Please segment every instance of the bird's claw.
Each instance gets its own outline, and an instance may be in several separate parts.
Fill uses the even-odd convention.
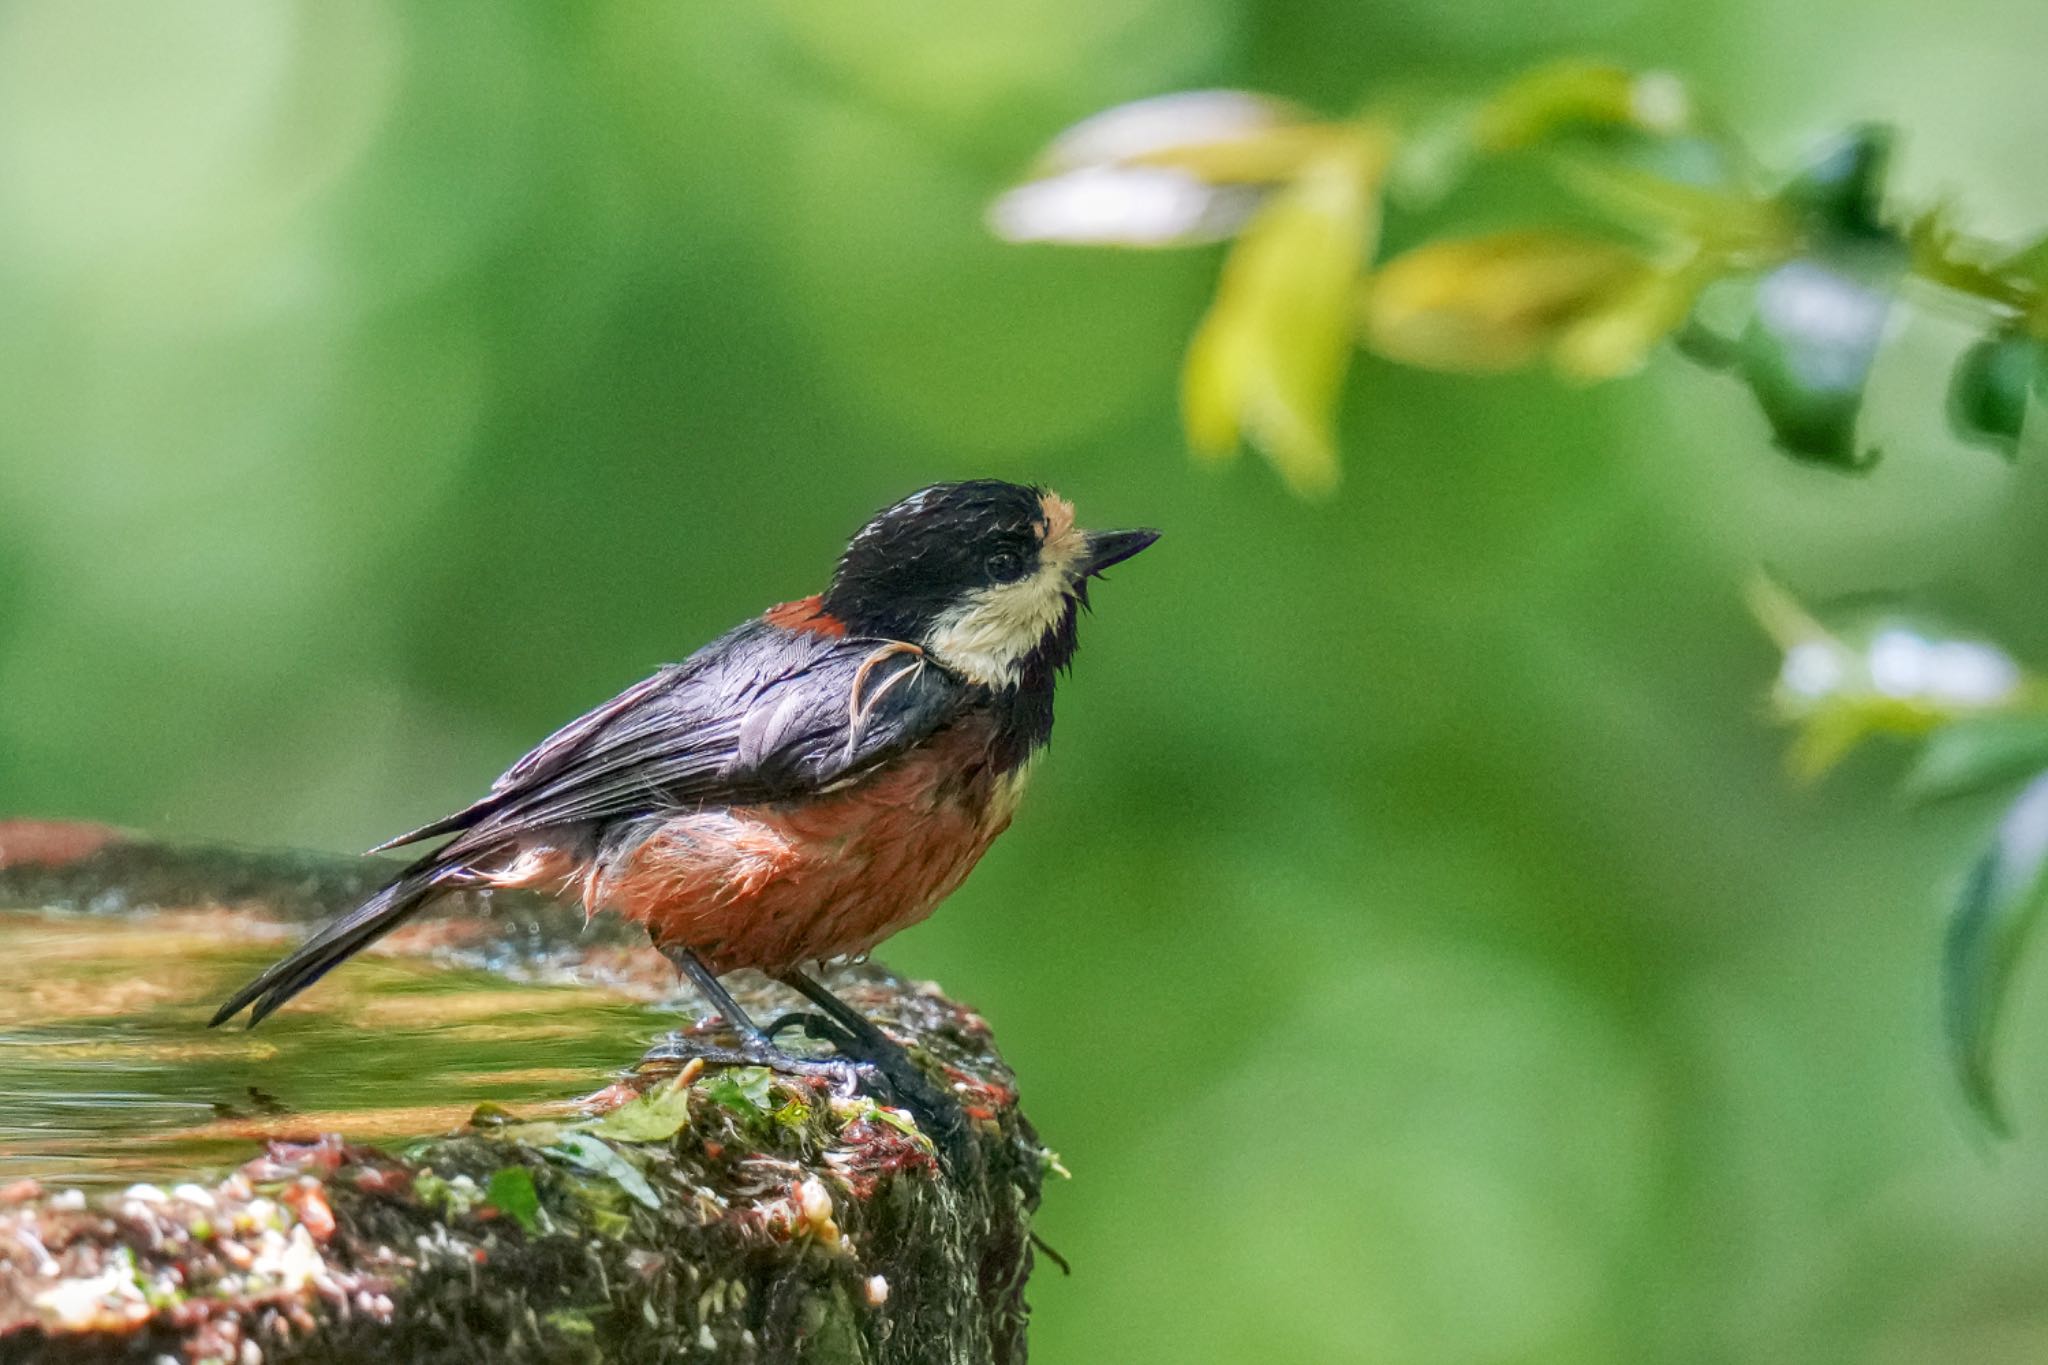
[[[848,1097],[874,1086],[882,1074],[874,1064],[845,1057],[817,1058],[796,1057],[775,1046],[768,1035],[741,1038],[735,1047],[709,1043],[676,1032],[661,1039],[648,1049],[638,1065],[666,1065],[698,1059],[710,1065],[762,1067],[778,1074],[826,1080],[835,1093]]]
[[[741,1033],[733,1046],[710,1043],[685,1033],[672,1033],[653,1044],[639,1065],[682,1064],[695,1057],[710,1065],[763,1067],[778,1074],[823,1079],[842,1099],[865,1093],[881,1103],[908,1111],[940,1154],[949,1170],[973,1170],[979,1154],[967,1119],[957,1099],[932,1082],[901,1047],[877,1029],[865,1040],[824,1014],[800,1011],[781,1015],[757,1034]],[[772,1039],[796,1027],[813,1040],[830,1043],[839,1055],[828,1058],[798,1057],[782,1050]]]

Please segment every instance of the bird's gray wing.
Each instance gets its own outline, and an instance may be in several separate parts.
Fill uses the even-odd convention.
[[[506,772],[481,801],[386,846],[455,833],[447,852],[495,847],[529,831],[603,822],[661,811],[801,798],[858,776],[931,735],[960,713],[972,689],[902,642],[829,636],[756,621],[726,635],[686,661],[663,670],[555,733]]]

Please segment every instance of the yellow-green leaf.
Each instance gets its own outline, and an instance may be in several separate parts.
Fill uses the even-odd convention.
[[[587,1131],[604,1138],[635,1142],[663,1142],[673,1137],[690,1122],[690,1087],[672,1079],[600,1117],[587,1126]]]
[[[1611,64],[1572,58],[1533,69],[1509,83],[1481,108],[1474,121],[1473,142],[1486,151],[1504,151],[1533,144],[1573,127],[1620,127],[1662,135],[1682,130],[1691,119],[1690,101],[1680,80],[1667,72],[1634,72]]]
[[[1667,178],[1611,158],[1558,154],[1554,162],[1564,183],[1597,206],[1650,233],[1694,244],[1705,254],[1726,258],[1729,264],[1756,268],[1783,258],[1797,243],[1797,227],[1785,207],[1737,186],[1685,183]]]
[[[1637,253],[1619,244],[1565,232],[1527,230],[1424,243],[1387,263],[1368,282],[1362,300],[1365,341],[1379,354],[1402,363],[1446,371],[1504,371],[1528,364],[1565,339],[1569,331],[1655,278],[1653,266]],[[1590,369],[1617,364],[1612,354],[1624,344],[1592,335],[1580,339],[1578,363]]]
[[[1183,413],[1191,445],[1203,455],[1229,454],[1243,439],[1259,449],[1298,493],[1325,492],[1336,483],[1335,412],[1352,346],[1349,300],[1377,239],[1380,191],[1390,143],[1377,129],[1354,129],[1351,136],[1311,159],[1254,219],[1225,263],[1215,299],[1190,345],[1183,376]]]
[[[1701,292],[1714,277],[1715,271],[1705,262],[1692,262],[1675,268],[1647,270],[1594,300],[1583,314],[1563,329],[1552,353],[1558,370],[1568,378],[1584,381],[1606,380],[1632,373],[1643,367],[1655,346],[1684,322]]]

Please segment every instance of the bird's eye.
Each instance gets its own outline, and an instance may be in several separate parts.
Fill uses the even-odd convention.
[[[995,552],[988,557],[985,563],[986,571],[992,581],[999,582],[1013,581],[1020,577],[1023,571],[1023,563],[1020,555],[1013,551],[1004,550]]]

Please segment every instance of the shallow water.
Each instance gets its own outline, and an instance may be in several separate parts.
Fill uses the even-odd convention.
[[[248,907],[133,906],[104,891],[64,909],[0,909],[0,1185],[31,1176],[49,1185],[101,1185],[192,1178],[246,1159],[261,1139],[336,1131],[355,1139],[389,1142],[449,1131],[487,1102],[528,1114],[563,1108],[604,1085],[654,1038],[679,1023],[673,974],[652,952],[601,932],[587,937],[529,917],[429,921],[340,969],[258,1028],[206,1026],[214,1007],[232,988],[276,958],[304,929],[256,917]],[[323,889],[289,910],[291,919],[320,914],[354,893],[344,886]]]

